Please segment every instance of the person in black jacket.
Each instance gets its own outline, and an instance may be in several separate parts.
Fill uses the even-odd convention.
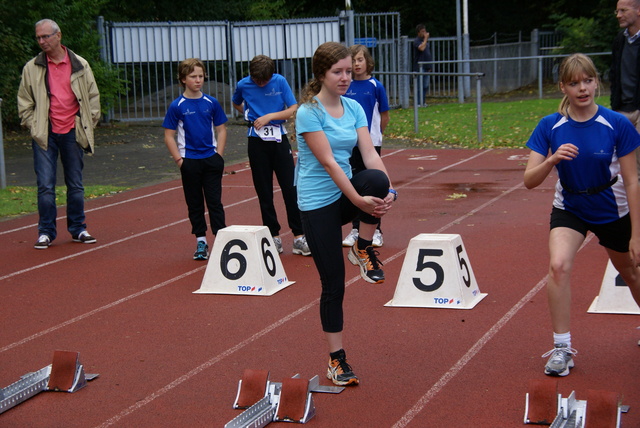
[[[626,116],[640,133],[640,0],[618,0],[615,12],[621,31],[617,34],[612,45],[612,63],[610,71],[611,93],[610,97],[612,109]],[[640,153],[636,152],[638,170],[640,171]]]
[[[430,33],[426,31],[426,27],[422,24],[419,24],[416,28],[416,32],[417,36],[412,43],[413,49],[413,72],[425,71],[429,72],[432,71],[432,64],[420,64],[433,61],[433,59],[428,41],[430,36]],[[422,76],[422,86],[420,87],[418,92],[420,97],[418,104],[421,106],[426,106],[426,101],[425,101],[429,86],[430,80],[430,76]]]

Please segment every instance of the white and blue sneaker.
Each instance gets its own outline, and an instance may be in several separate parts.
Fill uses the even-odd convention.
[[[40,235],[37,241],[34,246],[35,249],[46,249],[51,245],[51,241],[48,235],[43,234],[41,235]]]
[[[382,247],[384,242],[382,232],[378,229],[376,229],[373,236],[372,242],[372,246],[377,248]]]
[[[93,244],[97,242],[96,238],[92,237],[86,230],[81,232],[77,235],[72,237],[73,242],[89,244]]]
[[[342,242],[342,246],[345,247],[353,247],[357,241],[358,237],[359,237],[359,233],[358,229],[353,228],[350,232],[344,239]]]

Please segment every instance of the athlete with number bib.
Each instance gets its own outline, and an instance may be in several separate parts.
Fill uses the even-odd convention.
[[[251,74],[238,82],[232,101],[235,109],[239,111],[250,125],[248,132],[248,154],[254,186],[258,197],[263,224],[269,228],[279,253],[284,252],[280,235],[280,228],[274,204],[273,174],[275,174],[281,189],[286,209],[289,226],[294,236],[292,253],[307,256],[311,254],[302,230],[294,180],[294,160],[284,124],[297,110],[298,104],[288,83],[282,75],[275,73],[275,62],[266,55],[258,55],[251,60],[249,68]]]
[[[558,175],[550,220],[549,248],[550,260],[547,293],[553,330],[554,347],[542,357],[550,356],[545,366],[545,375],[566,376],[574,365],[573,357],[577,354],[571,343],[570,322],[570,308],[571,300],[570,277],[575,257],[589,230],[598,237],[600,245],[604,246],[611,261],[629,287],[636,302],[640,303],[640,195],[637,173],[635,149],[640,146],[640,137],[627,118],[595,103],[594,97],[598,87],[597,71],[592,61],[584,54],[575,54],[566,58],[560,66],[559,84],[564,96],[557,113],[547,116],[541,120],[526,144],[531,150],[524,176],[524,185],[530,189],[541,185],[555,167]]]

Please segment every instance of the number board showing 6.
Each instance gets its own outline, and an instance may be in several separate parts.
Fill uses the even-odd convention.
[[[234,294],[255,295],[271,295],[293,283],[287,277],[272,238],[266,226],[230,226],[219,231],[216,237],[201,287],[196,293]]]

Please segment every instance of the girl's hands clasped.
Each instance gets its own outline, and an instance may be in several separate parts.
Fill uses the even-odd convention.
[[[392,204],[394,200],[393,195],[389,195],[383,199],[378,198],[373,196],[362,196],[362,204],[359,204],[358,208],[370,215],[378,218],[383,216],[392,208]]]

